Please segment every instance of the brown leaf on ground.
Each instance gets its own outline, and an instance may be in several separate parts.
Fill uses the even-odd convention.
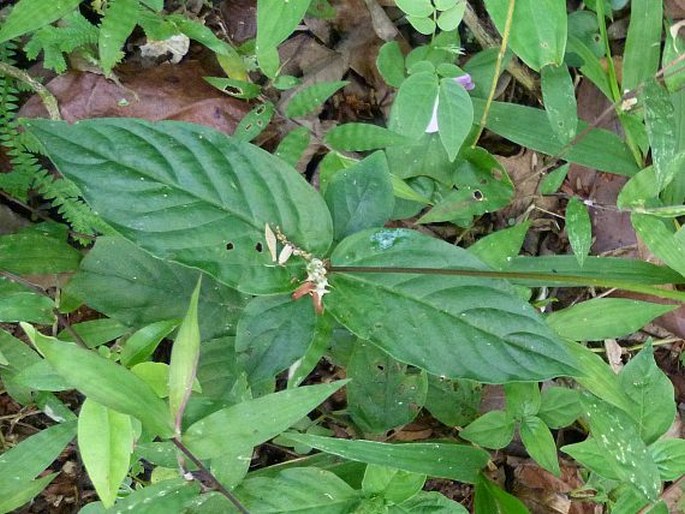
[[[512,487],[513,493],[530,509],[532,514],[593,514],[602,512],[601,507],[591,503],[584,503],[572,501],[568,493],[582,486],[583,482],[580,477],[578,467],[561,462],[561,476],[557,477],[540,467],[533,461],[529,459],[518,459],[510,457],[507,463],[514,468],[514,479]]]
[[[256,21],[257,4],[256,0],[223,0],[218,7],[222,21],[225,25],[227,34],[233,43],[237,44],[241,44],[250,39],[256,37],[257,24]]]
[[[664,5],[666,14],[672,19],[677,20],[685,18],[685,0],[666,0]]]
[[[197,61],[190,61],[175,65],[163,65],[147,69],[123,65],[116,69],[121,83],[117,84],[101,75],[71,71],[48,82],[47,87],[57,98],[63,118],[69,122],[90,118],[105,117],[136,117],[154,121],[163,120],[172,120],[192,122],[212,127],[229,134],[233,133],[238,123],[251,108],[247,102],[227,96],[205,82],[202,77],[208,74]],[[38,97],[34,96],[21,108],[19,115],[25,117],[46,117],[47,113]]]

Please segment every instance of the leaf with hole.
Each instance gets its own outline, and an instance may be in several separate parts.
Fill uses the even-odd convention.
[[[197,125],[174,122],[153,123],[134,119],[94,119],[73,124],[36,120],[26,123],[32,134],[39,139],[48,155],[62,172],[77,184],[92,207],[123,235],[158,257],[202,269],[219,280],[246,293],[263,294],[288,291],[291,287],[292,268],[273,267],[263,240],[265,224],[279,226],[292,242],[307,251],[323,255],[331,244],[332,229],[329,215],[322,198],[295,170],[276,157],[248,143],[231,138],[215,130]],[[293,261],[295,267],[303,267],[303,263]]]
[[[234,132],[234,138],[248,142],[257,137],[267,126],[271,120],[275,111],[275,106],[269,101],[255,107],[244,116],[239,123]]]
[[[402,273],[354,273],[354,267],[362,266],[400,269],[404,267],[448,268],[455,267],[482,270],[489,269],[465,250],[410,230],[402,229],[370,229],[345,238],[332,253],[331,293],[326,297],[328,311],[342,324],[362,339],[370,341],[399,361],[414,365],[435,375],[453,378],[469,378],[490,383],[501,383],[514,380],[535,381],[558,375],[577,374],[575,361],[531,306],[517,296],[505,281],[453,275]],[[344,272],[335,272],[336,266],[351,266]]]

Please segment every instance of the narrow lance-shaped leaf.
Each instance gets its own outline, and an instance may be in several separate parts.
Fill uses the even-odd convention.
[[[659,63],[663,17],[663,2],[655,2],[651,0],[631,0],[630,8],[631,14],[625,45],[625,49],[623,57],[622,78],[622,87],[624,91],[633,89],[651,78],[657,71]]]
[[[133,450],[134,432],[130,416],[114,411],[103,406],[88,397],[81,407],[78,423],[78,437],[79,451],[91,481],[105,507],[111,507],[115,502],[119,488],[128,471],[130,463],[130,456]]]
[[[548,65],[541,69],[541,83],[545,109],[551,126],[555,134],[561,143],[566,144],[570,143],[575,136],[578,122],[577,109],[574,86],[568,67],[564,63],[560,66]]]
[[[32,32],[61,18],[78,7],[80,0],[21,0],[15,4],[0,30],[0,43],[10,40],[27,33]]]
[[[96,352],[80,348],[71,343],[65,343],[39,333],[30,325],[22,323],[22,327],[34,344],[58,373],[73,387],[99,403],[112,409],[138,418],[149,431],[162,437],[170,437],[173,433],[171,421],[166,403],[159,398],[147,384],[125,368],[100,356]]]
[[[100,59],[100,64],[106,76],[109,76],[113,68],[124,56],[122,49],[126,40],[136,26],[138,15],[139,4],[138,0],[109,0],[100,28],[98,44]]]
[[[278,55],[275,48],[288,37],[295,29],[305,14],[312,0],[290,0],[286,3],[282,0],[257,0],[257,25],[256,48],[257,58],[263,72],[270,78],[275,77],[278,69]]]
[[[383,127],[366,123],[347,123],[335,127],[328,132],[325,137],[325,141],[337,150],[352,151],[367,151],[397,145],[406,144],[409,140],[404,136]]]
[[[570,244],[575,256],[580,266],[582,266],[586,257],[590,250],[592,242],[592,228],[589,213],[585,204],[576,197],[572,197],[567,204],[566,213],[566,229]]]
[[[317,255],[324,255],[332,240],[330,216],[321,196],[292,168],[276,157],[248,143],[238,141],[210,128],[179,122],[150,122],[132,119],[96,119],[72,124],[35,120],[28,122],[31,132],[40,140],[49,156],[61,171],[76,182],[88,202],[123,235],[158,257],[205,270],[220,281],[248,293],[269,294],[291,290],[292,269],[304,266],[302,259],[292,260],[288,267],[274,266],[263,239],[265,224],[279,226],[288,239],[301,248]]]
[[[294,94],[285,107],[285,114],[289,117],[301,117],[309,114],[319,107],[330,97],[349,82],[345,81],[337,81],[335,82],[327,82],[315,84],[306,87]]]
[[[450,161],[454,161],[463,143],[470,131],[473,123],[473,106],[470,97],[463,86],[459,84],[452,78],[445,78],[440,81],[438,100],[437,118],[438,122],[440,139],[449,157]]]
[[[670,165],[676,155],[677,147],[677,141],[675,111],[668,92],[658,84],[656,80],[649,78],[642,89],[641,99],[645,110],[645,122],[652,153],[652,158],[659,191],[668,184],[679,169]]]
[[[187,313],[180,327],[172,349],[169,367],[169,381],[168,385],[169,395],[169,405],[171,416],[175,419],[176,435],[180,435],[181,422],[184,410],[192,391],[192,387],[196,373],[200,350],[200,334],[198,320],[198,301],[201,285],[201,276],[191,297]]]
[[[296,166],[299,161],[302,157],[309,144],[311,137],[309,129],[306,127],[297,127],[289,132],[281,141],[276,150],[275,155],[283,160],[292,166]]]
[[[482,449],[466,445],[446,443],[427,443],[393,444],[362,440],[348,440],[304,434],[287,433],[288,438],[300,443],[352,460],[381,465],[391,463],[394,468],[435,477],[448,478],[468,483],[474,483],[478,473],[488,462],[489,454]]]

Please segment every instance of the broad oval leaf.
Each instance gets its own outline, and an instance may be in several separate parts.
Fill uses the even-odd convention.
[[[71,343],[64,343],[41,334],[28,324],[22,323],[22,327],[32,341],[58,373],[73,387],[88,397],[110,408],[137,418],[153,433],[162,437],[170,437],[173,433],[171,420],[166,403],[160,399],[146,383],[122,366],[100,356],[96,352],[80,348]]]
[[[156,256],[201,269],[225,283],[248,293],[263,294],[288,291],[291,287],[291,275],[288,269],[273,266],[264,241],[264,224],[279,226],[291,242],[316,255],[323,255],[331,243],[332,231],[330,216],[320,195],[291,167],[272,155],[248,143],[231,138],[211,128],[180,122],[150,122],[134,119],[95,119],[72,124],[39,120],[26,122],[31,131],[41,142],[48,155],[62,172],[79,186],[84,196],[94,209],[123,235]]]
[[[498,30],[503,33],[507,20],[507,14],[510,4],[515,2],[509,40],[509,46],[528,66],[537,71],[548,64],[560,65],[564,57],[567,35],[567,22],[566,2],[562,0],[486,0],[485,5]]]
[[[400,361],[414,365],[435,375],[453,378],[469,378],[488,383],[502,383],[510,381],[536,381],[563,374],[576,375],[575,361],[562,344],[532,308],[515,294],[507,282],[475,276],[405,273],[400,269],[395,273],[355,273],[353,268],[362,266],[392,268],[457,268],[477,273],[487,271],[487,267],[465,250],[410,230],[400,229],[376,229],[358,233],[342,241],[332,254],[331,294],[326,297],[326,306],[335,318],[362,339],[370,341]],[[335,272],[335,266],[350,266],[343,272]]]
[[[554,439],[549,429],[541,419],[535,416],[532,416],[523,420],[519,429],[520,435],[523,443],[530,456],[544,468],[552,473],[556,476],[560,476],[561,473]]]
[[[80,455],[86,468],[89,477],[104,506],[109,507],[113,505],[116,499],[119,488],[128,471],[134,442],[134,431],[130,416],[109,409],[87,397],[79,413],[78,428],[78,440]]]
[[[468,483],[474,483],[478,473],[488,462],[490,456],[485,450],[467,445],[447,443],[425,443],[393,444],[364,440],[348,440],[305,434],[288,433],[287,437],[295,441],[351,460],[386,466],[390,462],[394,468],[435,477],[448,478]]]
[[[389,129],[406,136],[417,139],[424,134],[431,119],[438,92],[438,83],[434,73],[426,72],[419,72],[413,74],[404,81],[400,87],[392,107],[389,125]]]

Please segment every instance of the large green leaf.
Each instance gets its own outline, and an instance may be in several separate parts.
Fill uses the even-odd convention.
[[[555,136],[546,114],[543,110],[510,103],[493,102],[486,125],[488,129],[522,146],[550,155],[557,155],[564,146]],[[628,176],[635,174],[639,169],[629,149],[617,135],[602,129],[591,129],[581,140],[567,149],[563,156],[565,160],[603,171]],[[472,98],[476,120],[481,117],[485,101],[477,98]],[[587,124],[579,120],[577,129],[580,133],[587,128]]]
[[[347,376],[352,382],[347,386],[348,402],[348,409],[353,421],[366,432],[375,433],[384,433],[393,428],[409,423],[415,418],[425,402],[427,391],[427,374],[407,369],[406,365],[402,364],[372,345],[359,341],[356,345],[347,368]]]
[[[392,184],[385,154],[379,151],[372,154],[353,166],[335,173],[331,178],[325,191],[325,199],[330,209],[333,220],[335,239],[339,240],[354,233],[367,228],[383,226],[392,215],[395,203]]]
[[[238,324],[235,346],[239,361],[246,372],[251,383],[272,378],[287,368],[304,355],[313,338],[316,324],[316,315],[308,298],[295,301],[288,295],[271,296],[254,298],[247,306]]]
[[[628,29],[623,57],[622,78],[622,87],[624,91],[634,89],[653,76],[657,71],[659,64],[660,49],[662,36],[661,34],[663,21],[663,3],[650,0],[632,0],[630,22]]]
[[[478,473],[488,462],[489,454],[482,449],[466,445],[447,443],[427,443],[393,444],[362,440],[347,440],[313,435],[288,433],[288,438],[326,452],[348,459],[372,464],[385,465],[391,463],[394,468],[435,477],[448,478],[473,484]]]
[[[83,260],[79,271],[68,284],[67,289],[70,294],[87,300],[88,305],[102,313],[134,326],[140,326],[155,322],[182,319],[199,275],[198,271],[176,264],[157,259],[128,241],[114,237],[101,237]],[[203,280],[198,309],[201,335],[206,340],[235,333],[237,321],[246,302],[247,297],[205,275]]]
[[[27,121],[27,127],[42,143],[46,152],[62,173],[77,184],[92,207],[119,232],[156,256],[202,269],[222,282],[248,293],[274,293],[291,289],[291,273],[285,267],[271,267],[272,262],[264,238],[265,224],[279,226],[290,241],[307,251],[322,256],[331,244],[332,232],[330,217],[321,196],[291,167],[272,155],[248,143],[236,140],[208,127],[178,122],[150,122],[133,119],[95,119],[72,124],[39,120]]]
[[[41,223],[16,233],[0,237],[0,268],[16,274],[41,274],[71,272],[76,270],[81,259],[81,254],[66,242],[67,235],[67,226],[54,223]]]
[[[247,509],[252,513],[279,513],[305,513],[324,512],[328,514],[346,514],[354,511],[354,506],[359,500],[359,492],[355,490],[340,478],[331,472],[312,467],[287,469],[282,471],[275,477],[255,477],[244,480],[235,490],[235,494]]]
[[[654,359],[652,345],[647,345],[621,370],[619,381],[625,392],[633,403],[632,413],[638,424],[640,436],[647,444],[651,444],[664,434],[673,423],[676,415],[676,406],[673,385],[666,374],[658,367]]]
[[[0,512],[10,512],[28,501],[45,487],[55,475],[33,482],[34,477],[46,469],[60,454],[64,448],[76,434],[76,423],[68,422],[45,429],[23,441],[13,448],[3,453],[0,457]]]
[[[50,324],[54,322],[54,317],[53,310],[55,306],[53,302],[49,297],[38,294],[25,286],[0,277],[0,322],[14,322],[25,321],[42,324]]]
[[[34,31],[59,19],[72,11],[78,7],[80,0],[60,0],[56,1],[48,0],[20,0],[14,7],[0,29],[0,43],[4,42],[24,34]]]
[[[511,2],[515,5],[511,25],[509,45],[514,52],[530,67],[536,71],[549,64],[560,65],[564,58],[567,32],[567,23],[566,2],[562,0],[486,0],[485,4],[488,11],[500,33],[504,32],[507,19],[507,13]]]
[[[344,380],[333,383],[302,387],[273,393],[256,399],[245,401],[218,411],[196,422],[187,429],[183,436],[183,440],[194,453],[200,458],[216,457],[227,453],[232,449],[250,448],[271,439],[291,426],[314,409],[329,396],[345,384]]]
[[[42,335],[29,325],[21,324],[31,340],[57,372],[73,387],[88,397],[107,407],[125,414],[129,414],[137,418],[152,432],[163,437],[170,437],[173,433],[171,421],[167,406],[145,382],[123,367],[99,355],[95,352],[78,347],[71,343],[63,343],[53,338]]]
[[[422,368],[435,375],[453,378],[469,378],[490,383],[501,383],[514,380],[533,381],[565,374],[578,374],[574,360],[534,310],[516,295],[505,281],[452,275],[393,273],[356,273],[352,270],[333,273],[331,277],[332,293],[326,297],[327,305],[334,317],[359,337],[375,344],[398,360]],[[488,268],[465,250],[410,230],[398,229],[382,229],[361,232],[344,240],[335,250],[331,258],[332,266],[409,267],[447,268],[456,267],[483,270]]]
[[[86,468],[88,475],[104,505],[108,507],[112,506],[116,499],[119,488],[128,471],[134,442],[134,431],[130,416],[109,409],[91,399],[87,398],[81,407],[78,423],[78,439],[80,455]]]

